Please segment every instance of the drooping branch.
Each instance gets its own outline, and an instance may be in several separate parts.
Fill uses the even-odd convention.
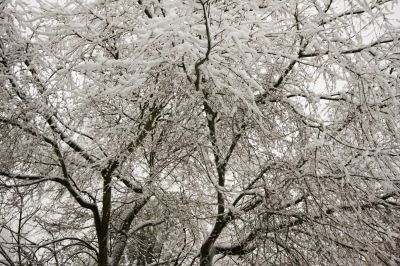
[[[306,53],[301,53],[299,57],[300,58],[305,58],[322,56],[330,54],[342,54],[340,55],[356,54],[382,44],[394,43],[394,42],[398,41],[399,38],[382,38],[365,45],[362,45],[357,47],[345,49],[341,51],[333,51],[335,50],[329,51],[325,51]]]
[[[75,241],[81,245],[92,251],[96,256],[97,258],[98,253],[96,248],[86,241],[79,238],[73,237],[65,237],[61,238],[46,242],[47,243],[43,243],[37,246],[36,250],[38,250],[47,246],[51,245],[55,243],[66,241]]]
[[[46,177],[38,175],[15,174],[0,170],[0,175],[4,176],[8,178],[15,179],[31,181],[38,182],[33,184],[41,183],[48,181],[52,181],[62,185],[66,188],[71,195],[81,207],[88,209],[92,211],[94,215],[96,226],[100,223],[100,215],[96,204],[90,202],[84,199],[82,195],[77,191],[67,179],[60,177]]]

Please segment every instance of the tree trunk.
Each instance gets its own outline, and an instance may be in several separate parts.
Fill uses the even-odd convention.
[[[114,169],[107,171],[107,174],[103,175],[104,180],[103,185],[103,198],[102,215],[100,231],[98,235],[99,250],[98,259],[98,266],[109,266],[108,251],[109,230],[109,226],[111,206],[111,185],[110,187],[111,179],[111,174]]]
[[[106,236],[102,238],[104,239],[99,239],[99,246],[98,261],[98,265],[101,266],[109,266],[108,253],[108,245],[107,247],[108,237]]]
[[[200,266],[212,266],[213,264],[213,262],[214,252],[210,249],[206,251],[204,250],[202,250],[200,256]]]

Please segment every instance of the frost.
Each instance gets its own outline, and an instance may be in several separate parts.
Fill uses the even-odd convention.
[[[47,264],[112,265],[232,265],[236,263],[290,265],[363,265],[396,264],[398,239],[399,195],[399,88],[398,84],[399,24],[391,19],[392,1],[311,1],[178,1],[174,0],[110,1],[23,1],[5,1],[0,4],[0,154],[0,230],[1,260],[16,264]],[[322,256],[312,256],[317,250]]]

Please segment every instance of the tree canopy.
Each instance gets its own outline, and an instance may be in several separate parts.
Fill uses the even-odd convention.
[[[16,1],[0,1],[0,265],[201,265],[400,265],[400,23],[393,13],[399,5],[392,0],[229,0],[170,0]]]

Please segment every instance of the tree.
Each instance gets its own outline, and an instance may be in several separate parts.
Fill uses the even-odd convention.
[[[2,210],[9,209],[8,215],[3,214],[1,225],[15,240],[1,239],[0,262],[5,265],[41,264],[70,265],[348,265],[395,265],[400,263],[399,156],[399,28],[390,11],[395,5],[391,0],[345,1],[322,0],[254,1],[195,0],[147,1],[76,1],[68,3],[4,1],[0,4],[1,31],[0,180]]]

